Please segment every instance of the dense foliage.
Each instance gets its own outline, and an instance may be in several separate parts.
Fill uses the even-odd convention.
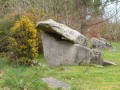
[[[37,37],[37,30],[36,30],[34,25],[26,16],[22,16],[18,22],[17,20],[15,24],[11,29],[10,34],[11,34],[9,38],[9,40],[11,43],[9,46],[9,48],[12,53],[13,56],[14,54],[14,59],[21,58],[22,58],[20,61],[21,62],[26,63],[30,63],[32,59],[34,59],[37,54],[38,50],[37,45],[38,38]],[[24,59],[23,61],[23,58],[28,58],[29,59]]]

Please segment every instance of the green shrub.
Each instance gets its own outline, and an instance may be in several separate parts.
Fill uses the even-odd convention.
[[[7,39],[8,39],[8,35],[11,27],[12,27],[12,22],[7,20],[1,20],[0,23],[0,53],[3,52],[7,52],[8,51],[7,47],[9,43]]]
[[[46,13],[42,12],[44,11],[38,8],[39,7],[35,7],[31,9],[30,9],[22,14],[26,16],[33,22],[36,23],[42,20],[44,20],[45,16],[46,18]],[[38,41],[38,52],[41,53],[43,52],[42,43],[41,36],[41,32],[39,32],[37,33]]]
[[[30,64],[32,60],[36,57],[38,51],[37,42],[38,41],[37,34],[37,30],[35,28],[34,24],[30,21],[28,17],[24,16],[22,16],[19,21],[16,21],[15,25],[11,28],[9,40],[9,42],[11,42],[8,48],[10,49],[11,53],[12,59],[16,59],[15,60],[19,58],[19,59],[21,58],[27,58],[29,59],[24,59],[24,62],[23,59],[21,59],[20,63],[24,63],[28,62],[26,63]]]

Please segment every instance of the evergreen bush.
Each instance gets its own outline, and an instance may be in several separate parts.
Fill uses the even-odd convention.
[[[37,42],[38,42],[37,34],[37,30],[35,28],[34,24],[30,21],[28,17],[24,16],[23,16],[19,19],[21,20],[16,21],[15,25],[11,28],[10,33],[9,42],[11,42],[8,48],[9,48],[11,52],[11,56],[13,60],[15,60],[19,59],[19,62],[24,64],[28,63],[26,64],[30,64],[32,60],[36,57],[38,50]],[[29,58],[27,59],[22,60],[22,58]],[[21,58],[21,61],[20,59]]]

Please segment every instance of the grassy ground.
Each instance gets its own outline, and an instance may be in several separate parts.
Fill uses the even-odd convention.
[[[63,67],[57,67],[53,69],[50,69],[45,63],[43,55],[40,55],[40,62],[44,64],[43,65],[38,67],[38,66],[31,67],[19,66],[9,65],[11,64],[7,63],[7,58],[0,58],[0,90],[52,90],[52,88],[50,88],[40,80],[43,77],[51,77],[51,76],[67,83],[71,86],[71,90],[120,90],[120,51],[120,43],[113,43],[113,46],[116,47],[116,51],[114,52],[110,52],[112,51],[107,49],[103,51],[103,58],[107,60],[115,62],[118,65],[114,66],[107,66],[103,67],[95,66],[68,66],[64,67],[66,68],[64,71]],[[54,90],[58,90],[60,89],[56,89]]]

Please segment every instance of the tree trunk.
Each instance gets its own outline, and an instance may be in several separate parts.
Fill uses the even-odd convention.
[[[87,0],[76,0],[77,8],[80,8],[78,9],[80,13],[79,16],[80,14],[80,20],[81,24],[80,22],[80,28],[79,32],[84,35],[85,35],[87,30],[86,27],[86,21],[87,11],[88,5],[87,5],[89,1]]]

